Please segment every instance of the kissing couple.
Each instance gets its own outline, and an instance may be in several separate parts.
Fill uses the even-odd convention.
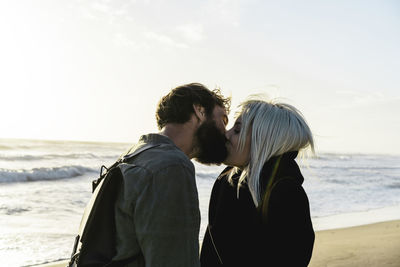
[[[114,247],[112,258],[105,262],[100,256],[80,257],[77,266],[187,267],[238,266],[307,266],[311,258],[314,241],[314,230],[311,222],[308,198],[302,186],[304,179],[295,160],[299,152],[308,148],[314,150],[313,135],[302,114],[292,105],[253,98],[240,103],[233,127],[227,131],[230,98],[225,98],[219,90],[210,90],[200,83],[190,83],[173,89],[159,101],[155,115],[159,132],[143,135],[124,157],[125,161],[119,165],[123,179],[117,191],[114,207],[115,234],[112,241]],[[191,158],[203,164],[223,164],[227,166],[216,179],[210,198],[208,224],[203,241],[199,245],[200,214],[194,167]]]

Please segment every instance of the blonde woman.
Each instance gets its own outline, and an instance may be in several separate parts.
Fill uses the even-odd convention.
[[[314,241],[314,232],[310,216],[309,202],[302,185],[304,179],[295,160],[299,151],[309,147],[314,152],[314,146],[312,134],[305,120],[299,111],[291,105],[280,103],[272,103],[261,100],[250,100],[241,104],[241,108],[234,126],[226,133],[228,156],[224,163],[230,167],[226,168],[215,182],[211,196],[209,208],[209,223],[203,241],[200,258],[202,267],[221,266],[286,266],[290,267],[307,266],[311,258]]]

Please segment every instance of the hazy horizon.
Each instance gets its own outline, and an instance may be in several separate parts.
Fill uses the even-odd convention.
[[[5,140],[14,141],[28,141],[50,143],[57,143],[64,144],[69,142],[73,143],[90,144],[107,144],[126,145],[128,149],[129,147],[134,145],[135,141],[131,142],[127,141],[99,140],[78,140],[60,139],[56,139],[24,138],[1,137],[0,138],[0,143]],[[400,156],[400,152],[389,153],[381,152],[382,153],[376,152],[377,153],[369,152],[348,151],[332,150],[321,150],[316,150],[314,155],[310,154],[307,149],[307,157],[309,156],[314,157],[312,156],[317,156],[329,154],[344,155],[363,155],[392,156]]]

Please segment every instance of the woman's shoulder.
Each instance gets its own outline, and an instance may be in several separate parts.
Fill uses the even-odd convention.
[[[281,155],[280,157],[275,157],[271,159],[264,164],[262,169],[260,173],[260,185],[264,193],[266,191],[267,187],[272,186],[274,187],[279,184],[284,180],[283,185],[292,186],[297,186],[303,183],[304,179],[298,166],[294,159],[295,154],[291,153]]]
[[[302,185],[295,179],[287,178],[278,181],[273,187],[271,191],[270,198],[270,203],[273,207],[274,205],[291,207],[294,209],[298,209],[301,207],[308,207],[309,203],[307,195]]]
[[[287,176],[289,177],[281,177],[273,184],[272,191],[275,192],[282,192],[282,193],[286,192],[288,193],[296,191],[302,192],[304,190],[301,183],[300,183],[298,178],[297,177],[293,177]]]

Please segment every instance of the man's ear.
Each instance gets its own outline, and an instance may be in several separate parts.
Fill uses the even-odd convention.
[[[206,120],[206,117],[205,108],[200,105],[196,104],[193,104],[193,108],[195,113],[195,116],[202,122]]]

